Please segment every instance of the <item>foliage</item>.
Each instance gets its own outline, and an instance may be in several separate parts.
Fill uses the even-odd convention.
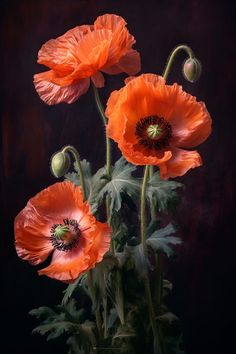
[[[32,310],[28,313],[42,320],[41,324],[34,329],[32,333],[35,334],[47,335],[47,340],[54,339],[64,334],[66,334],[70,336],[68,343],[72,345],[72,350],[74,350],[75,343],[74,341],[76,337],[76,342],[79,349],[82,347],[90,351],[92,343],[95,343],[94,327],[94,323],[90,321],[84,319],[84,309],[77,310],[76,305],[76,301],[72,298],[66,305],[62,306],[56,306],[54,310],[47,307],[41,307],[37,309]]]
[[[161,180],[160,175],[158,171],[153,174],[148,183],[146,194],[147,202],[148,200],[149,205],[155,208],[157,213],[162,212],[167,213],[169,209],[174,207],[178,200],[177,189],[183,187],[183,184],[172,180],[173,181],[165,180]]]
[[[136,196],[140,189],[140,183],[138,179],[133,177],[131,173],[135,171],[136,167],[130,164],[122,157],[115,163],[116,164],[112,168],[111,177],[108,181],[100,191],[98,195],[98,199],[99,201],[103,200],[104,196],[107,195],[110,197],[110,212],[111,216],[114,211],[118,212],[121,208],[122,204],[122,195],[126,194],[132,197]]]
[[[160,229],[156,231],[147,239],[146,243],[155,251],[160,251],[165,253],[169,258],[173,253],[173,249],[170,247],[176,245],[183,243],[182,242],[178,237],[172,236],[175,231],[175,230],[172,224],[168,224],[165,228]]]

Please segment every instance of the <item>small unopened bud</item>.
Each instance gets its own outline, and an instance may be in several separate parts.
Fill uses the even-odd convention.
[[[52,156],[51,163],[51,169],[52,173],[55,177],[59,178],[65,175],[68,171],[70,167],[71,162],[70,159],[69,154],[65,152],[57,152]]]
[[[201,65],[200,61],[195,58],[190,58],[186,60],[183,65],[183,74],[186,80],[192,82],[192,83],[196,82],[199,78],[201,74]]]

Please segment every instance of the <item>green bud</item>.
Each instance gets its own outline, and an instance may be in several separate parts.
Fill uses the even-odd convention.
[[[52,156],[51,163],[51,170],[53,175],[57,178],[59,178],[65,175],[68,171],[70,167],[71,163],[70,158],[68,153],[61,152],[57,152]]]
[[[193,83],[197,81],[199,78],[201,74],[201,65],[200,61],[195,58],[190,58],[186,60],[183,65],[183,75],[187,81],[189,81]]]

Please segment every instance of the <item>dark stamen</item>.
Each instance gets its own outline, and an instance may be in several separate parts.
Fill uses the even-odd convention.
[[[80,231],[78,222],[75,220],[71,220],[67,218],[63,220],[63,224],[54,224],[51,229],[50,232],[51,234],[50,239],[54,248],[63,251],[67,252],[72,250],[72,249],[78,245],[80,237],[81,231]],[[60,233],[58,233],[58,228],[60,228],[61,226],[62,233],[61,231],[61,236],[59,238]]]
[[[150,149],[155,150],[159,150],[164,148],[169,145],[169,142],[172,136],[172,128],[170,124],[163,118],[155,116],[151,116],[140,119],[136,126],[135,134],[138,139],[140,144]]]

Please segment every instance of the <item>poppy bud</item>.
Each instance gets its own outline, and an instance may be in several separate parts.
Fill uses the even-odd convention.
[[[52,156],[51,163],[51,169],[52,173],[56,178],[60,178],[61,177],[67,173],[70,167],[71,163],[70,158],[68,153],[59,151]]]
[[[200,61],[195,58],[190,58],[186,60],[183,65],[183,74],[186,80],[192,82],[192,83],[196,82],[199,78],[201,74],[201,65]]]

